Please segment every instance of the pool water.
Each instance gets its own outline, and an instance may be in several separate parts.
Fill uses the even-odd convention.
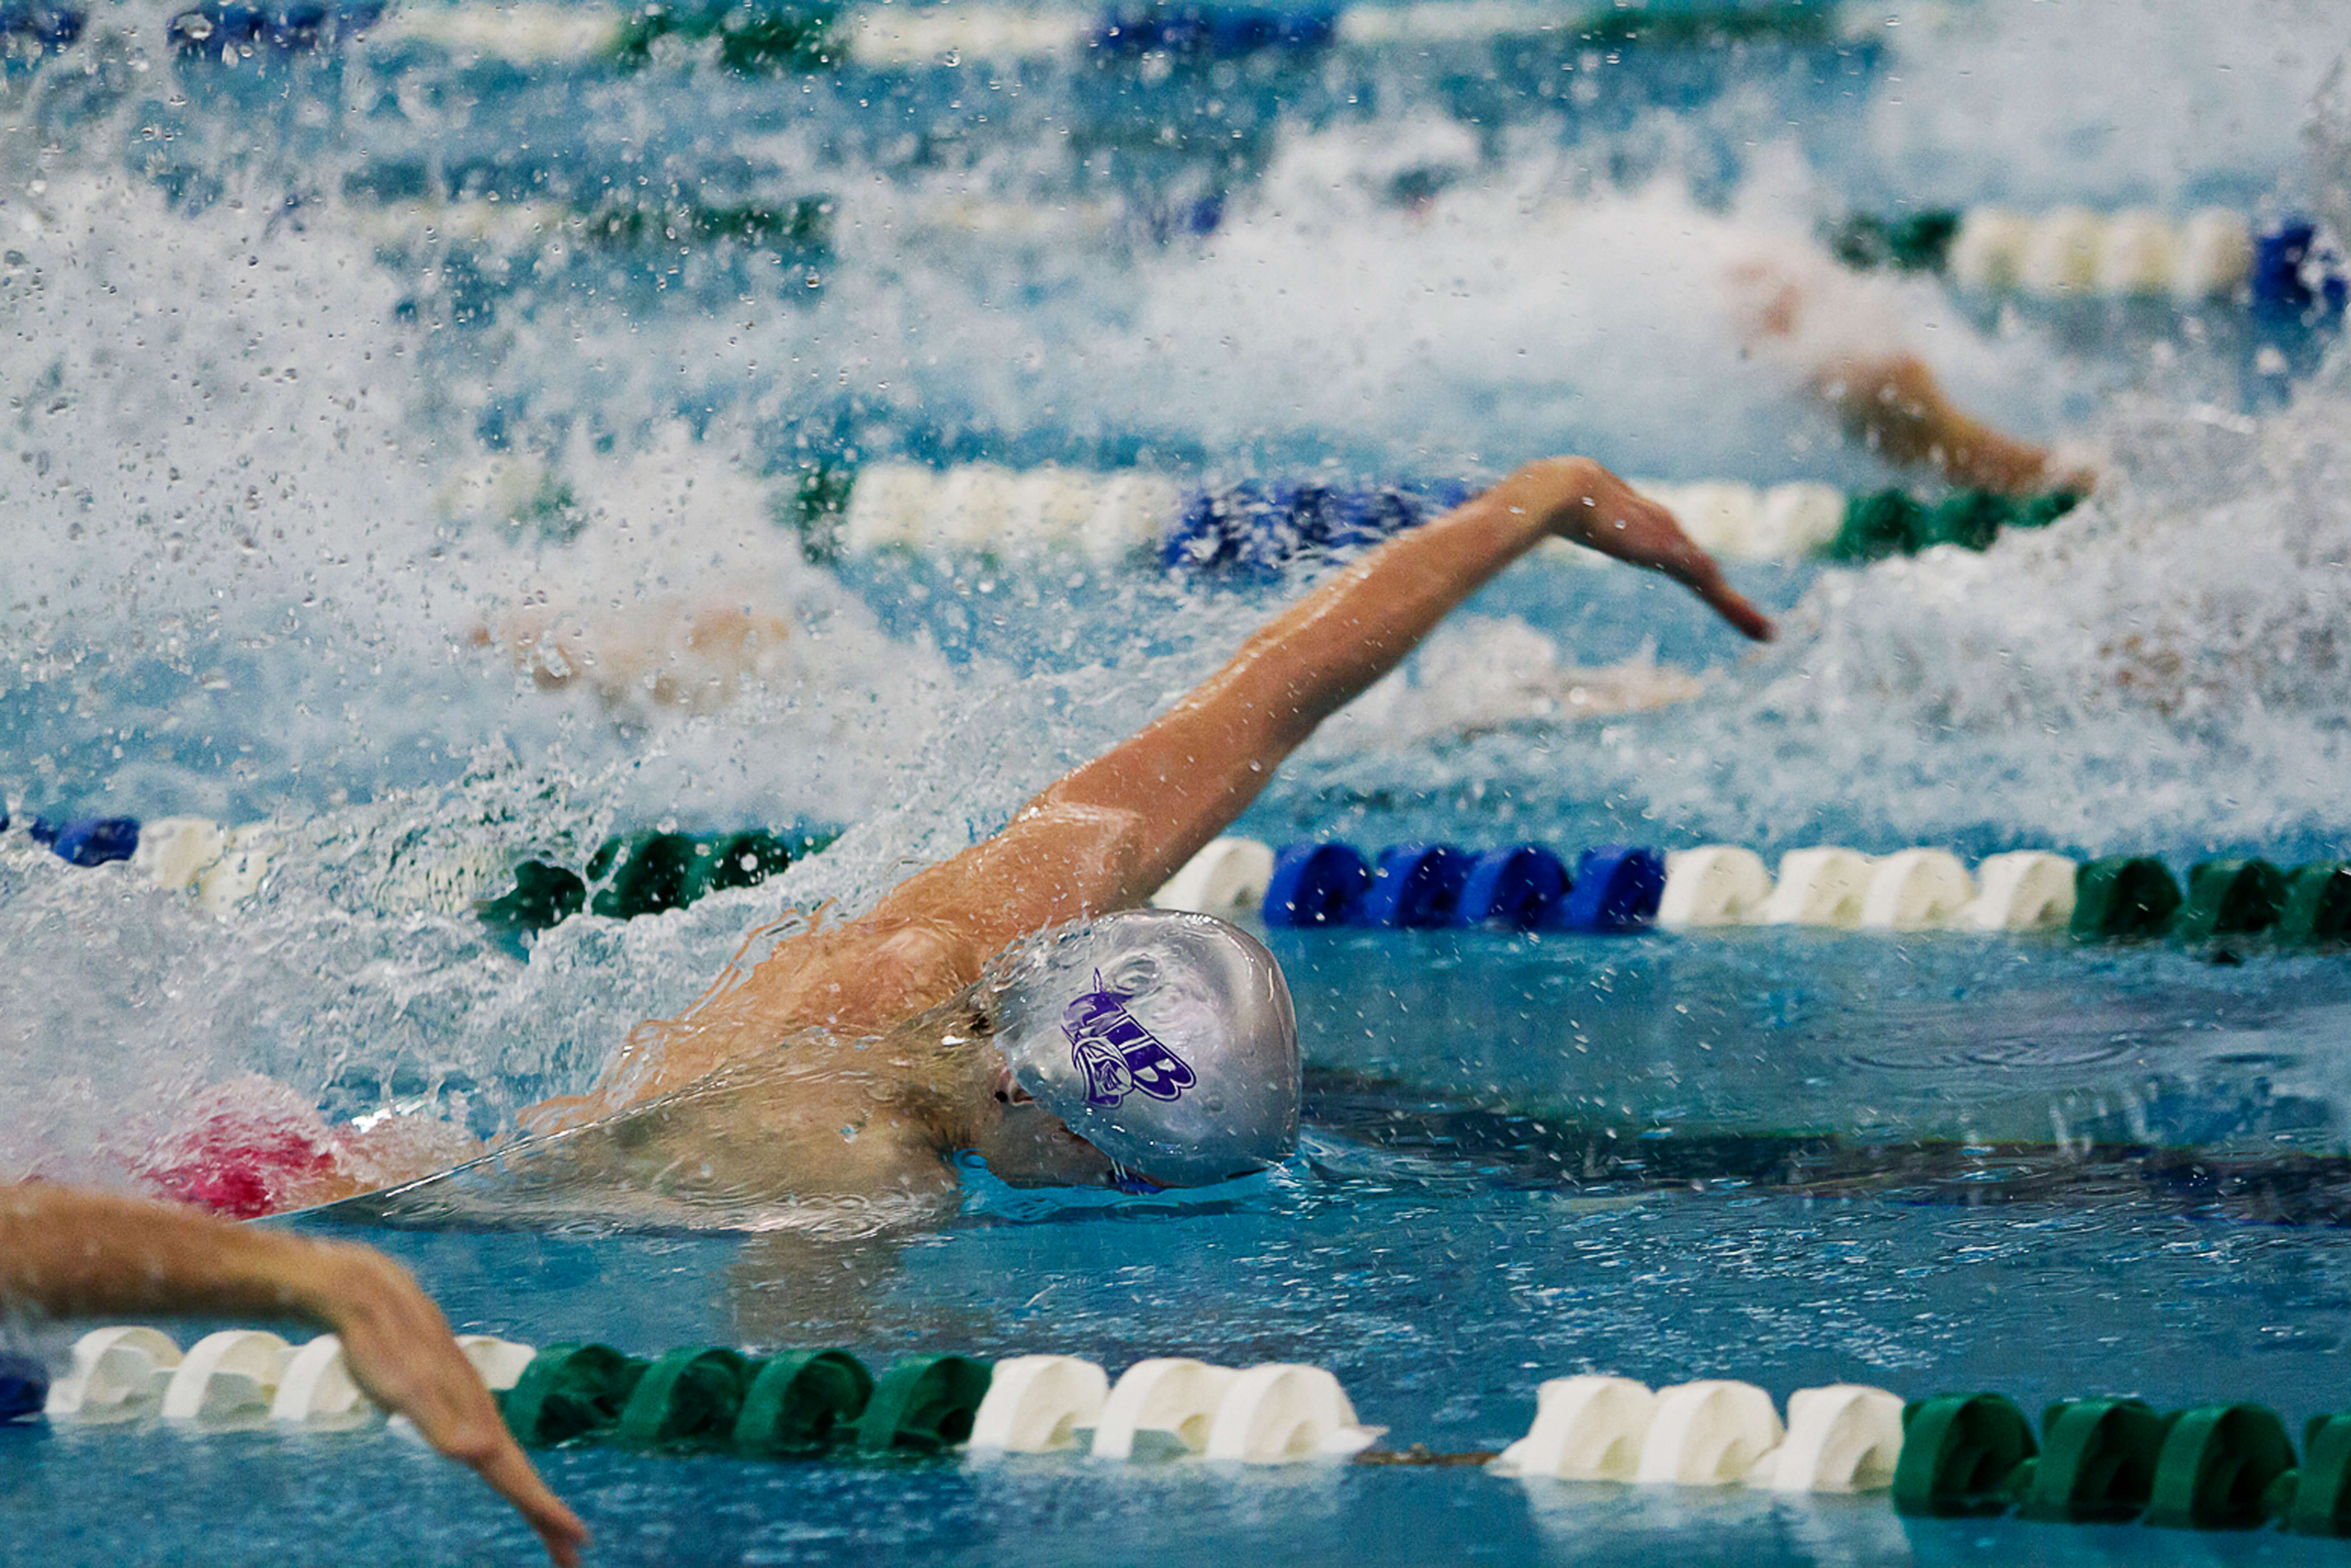
[[[399,1104],[491,1136],[536,1099],[580,1090],[636,1021],[683,1010],[754,927],[830,898],[854,911],[1170,700],[1316,570],[1224,586],[1091,555],[945,549],[836,559],[804,548],[810,499],[879,461],[1144,475],[1170,486],[1449,484],[1566,449],[1657,480],[1883,486],[1902,478],[1841,438],[1790,367],[1743,351],[1720,275],[1744,255],[1828,268],[1819,235],[1848,216],[1945,206],[2346,217],[2340,18],[2324,3],[1813,6],[1794,34],[1663,45],[1541,32],[1198,59],[1093,52],[747,73],[670,40],[643,65],[518,45],[619,13],[513,10],[488,47],[427,6],[324,48],[178,49],[172,6],[119,0],[0,75],[0,1172],[138,1186],[192,1120],[225,1103],[333,1121]],[[333,1222],[406,1260],[465,1329],[655,1353],[685,1343],[1142,1359],[1324,1364],[1394,1444],[1489,1450],[1525,1432],[1538,1381],[1578,1372],[2005,1393],[2259,1400],[2298,1420],[2351,1406],[2342,1368],[2351,965],[2339,951],[1762,929],[1613,939],[1489,933],[1275,933],[1307,1042],[1306,1136],[1289,1166],[1217,1190],[1142,1199],[1008,1190],[977,1169],[952,1220],[863,1238],[618,1220],[484,1172]],[[1958,400],[2031,438],[2091,442],[2099,493],[2053,528],[1875,565],[1735,561],[1783,636],[1751,651],[1663,581],[1539,559],[1512,570],[1290,763],[1240,826],[1259,838],[1906,849],[2335,858],[2351,837],[2347,363],[2328,319],[2261,320],[2241,298],[2025,298],[1885,273],[1850,280],[1854,310],[1929,358]],[[2325,1541],[1896,1518],[1886,1500],[1517,1483],[1468,1469],[747,1464],[580,1449],[542,1457],[612,1562],[1567,1562],[1661,1555],[1733,1563],[2332,1561]],[[528,1538],[471,1480],[393,1432],[313,1436],[0,1429],[0,1563],[517,1561]],[[575,917],[522,945],[471,911],[525,857],[578,867],[613,832],[754,827],[841,836],[774,881],[652,918]],[[116,814],[269,823],[273,873],[225,915],[35,846],[26,821]],[[762,618],[757,657],[729,665],[687,630],[713,611]],[[1578,717],[1563,694],[1659,683],[1687,699]],[[552,619],[622,674],[515,653]],[[10,1322],[0,1333],[56,1354],[68,1327]]]
[[[2345,976],[2312,971],[2293,1000],[2167,954],[2092,958],[2055,942],[1904,943],[1921,975],[1870,937],[1747,940],[1290,937],[1283,948],[1313,1051],[1304,1153],[1285,1170],[1193,1197],[1121,1202],[977,1185],[961,1219],[918,1234],[846,1239],[538,1227],[498,1213],[496,1186],[356,1231],[414,1267],[461,1326],[542,1343],[598,1338],[643,1354],[690,1343],[848,1346],[876,1365],[905,1353],[1080,1354],[1116,1369],[1154,1354],[1328,1365],[1392,1445],[1492,1450],[1523,1432],[1540,1378],[1604,1370],[1653,1384],[1733,1376],[1773,1391],[1857,1380],[1912,1394],[1997,1387],[2030,1408],[2067,1394],[2140,1394],[2160,1406],[2253,1398],[2297,1417],[2334,1407],[2351,1260],[2336,1239],[2351,1186],[2331,1083]],[[599,1531],[599,1562],[823,1562],[872,1548],[908,1562],[1556,1562],[1660,1549],[1717,1563],[2333,1561],[2340,1545],[2290,1538],[1896,1519],[1883,1498],[1783,1498],[1507,1480],[1468,1469],[1097,1468],[1077,1458],[799,1464],[634,1457],[592,1448],[543,1455],[550,1477]],[[8,1561],[138,1561],[160,1541],[205,1541],[207,1561],[474,1561],[511,1556],[525,1538],[461,1476],[392,1433],[301,1437],[67,1427],[5,1434]],[[1565,1012],[1589,1049],[1531,1020]],[[2111,1027],[2089,1043],[2071,1018],[2096,1011]],[[2033,1004],[2055,988],[2076,998],[2072,1015]],[[1360,1015],[1400,979],[1405,1006]]]

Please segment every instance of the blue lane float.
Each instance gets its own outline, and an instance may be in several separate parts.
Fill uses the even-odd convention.
[[[1560,911],[1571,890],[1571,877],[1558,856],[1539,844],[1522,843],[1486,851],[1473,861],[1454,911],[1452,925],[1461,928],[1499,925],[1526,930],[1557,928]]]
[[[138,848],[141,831],[138,820],[127,817],[80,819],[57,825],[37,819],[27,830],[35,841],[49,847],[56,855],[77,866],[92,867],[132,858]]]
[[[1581,933],[1623,933],[1647,929],[1659,909],[1665,886],[1666,867],[1663,856],[1651,849],[1614,845],[1588,849],[1578,859],[1567,896],[1560,907],[1558,928]]]
[[[13,47],[4,49],[11,57],[28,50],[36,56],[61,51],[78,40],[87,25],[87,13],[78,8],[11,0],[0,4],[0,39]]]
[[[2340,319],[2351,296],[2351,280],[2346,280],[2345,258],[2323,242],[2313,221],[2295,216],[2256,236],[2248,281],[2253,314],[2265,319],[2313,325]]]
[[[1450,844],[1409,843],[1391,846],[1381,851],[1373,881],[1361,898],[1357,923],[1367,926],[1389,928],[1438,927],[1449,925],[1472,864],[1468,854]]]
[[[45,1407],[49,1389],[49,1379],[45,1366],[35,1358],[13,1353],[0,1353],[0,1423],[15,1422],[38,1416]]]
[[[1337,14],[1325,10],[1288,11],[1188,5],[1156,5],[1113,12],[1085,37],[1084,47],[1107,57],[1129,57],[1159,52],[1180,58],[1206,60],[1229,59],[1266,54],[1304,55],[1328,49],[1337,39]]]
[[[212,0],[177,14],[167,24],[166,36],[174,50],[184,56],[246,54],[261,47],[289,54],[331,49],[356,38],[381,19],[386,6],[372,2],[329,6],[321,0],[297,0],[276,5],[250,5],[239,0]]]
[[[1372,883],[1372,869],[1364,856],[1351,845],[1335,842],[1291,844],[1279,851],[1259,913],[1269,927],[1289,928],[1348,925],[1353,920],[1359,901]]]
[[[1195,491],[1160,545],[1160,562],[1167,569],[1203,576],[1270,581],[1301,557],[1344,554],[1371,546],[1463,502],[1472,493],[1466,484],[1444,483],[1412,488],[1390,486],[1343,486],[1310,483],[1247,481],[1224,489]]]

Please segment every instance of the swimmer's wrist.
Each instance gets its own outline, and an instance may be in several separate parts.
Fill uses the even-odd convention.
[[[247,1233],[266,1243],[251,1265],[256,1283],[271,1302],[288,1314],[339,1333],[358,1305],[371,1291],[377,1255],[350,1244],[317,1241],[275,1234]]]

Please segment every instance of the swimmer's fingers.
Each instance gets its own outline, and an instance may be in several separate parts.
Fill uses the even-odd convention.
[[[1661,565],[1657,569],[1690,589],[1729,623],[1749,638],[1760,642],[1771,640],[1776,633],[1772,622],[1740,592],[1730,586],[1712,559],[1698,551],[1696,562],[1681,566]]]
[[[560,1568],[578,1568],[582,1550],[590,1542],[590,1533],[583,1522],[556,1498],[509,1435],[499,1451],[479,1464],[467,1461],[488,1484],[517,1510],[539,1537],[551,1561]]]
[[[1603,471],[1580,501],[1566,507],[1560,530],[1564,536],[1628,564],[1660,572],[1685,585],[1731,625],[1752,640],[1768,641],[1775,634],[1771,622],[1726,580],[1717,562],[1690,538],[1667,509]]]
[[[433,1448],[472,1469],[523,1514],[559,1568],[575,1568],[589,1536],[585,1525],[549,1491],[507,1429],[480,1376],[460,1351],[440,1310],[399,1265],[367,1248],[331,1247],[320,1312],[341,1337],[347,1366],[355,1383],[380,1406],[405,1416]]]

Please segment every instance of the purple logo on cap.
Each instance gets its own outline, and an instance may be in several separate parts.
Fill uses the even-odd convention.
[[[1130,1092],[1173,1103],[1197,1082],[1193,1070],[1125,1010],[1130,995],[1107,989],[1097,971],[1093,989],[1072,1001],[1065,1011],[1064,1030],[1071,1044],[1072,1061],[1087,1081],[1087,1103],[1103,1107],[1116,1107]]]

